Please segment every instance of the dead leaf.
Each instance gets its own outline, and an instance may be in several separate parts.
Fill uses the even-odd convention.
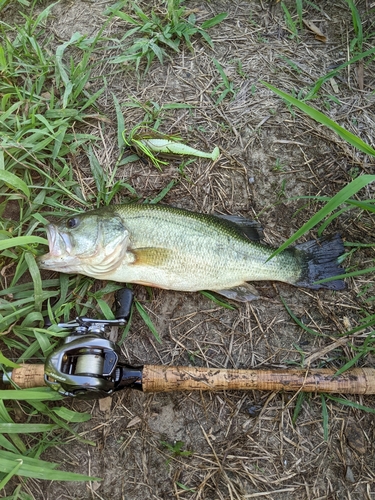
[[[321,31],[313,22],[309,21],[303,19],[303,22],[307,28],[311,30],[314,34],[316,39],[326,44],[327,38]]]
[[[99,399],[99,407],[100,411],[107,413],[110,413],[111,411],[112,399],[111,397],[109,397],[105,398]]]
[[[330,83],[334,92],[337,93],[339,93],[339,89],[337,84],[334,78],[331,78],[330,81]]]
[[[362,455],[366,454],[366,443],[364,434],[362,430],[355,421],[348,421],[345,430],[345,435],[349,446],[358,453]]]
[[[134,426],[140,423],[141,422],[141,418],[137,416],[135,417],[131,420],[130,421],[127,425],[126,428],[129,428]]]
[[[348,482],[353,483],[355,483],[355,480],[352,468],[349,466],[347,466],[346,469],[345,478]]]
[[[92,481],[91,483],[91,487],[93,491],[97,491],[102,484],[101,482],[97,481]]]

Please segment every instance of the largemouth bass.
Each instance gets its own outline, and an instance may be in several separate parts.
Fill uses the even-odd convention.
[[[285,250],[272,259],[268,260],[274,249],[261,243],[258,224],[241,217],[231,217],[202,214],[162,205],[130,205],[115,205],[75,215],[46,227],[50,252],[38,259],[40,268],[67,273],[77,273],[101,279],[140,284],[167,289],[185,291],[211,290],[235,300],[246,301],[258,298],[258,293],[247,281],[275,280],[313,289],[324,288],[340,290],[346,287],[342,279],[320,284],[313,284],[318,280],[342,274],[343,270],[338,264],[337,259],[345,251],[339,235],[305,243]]]

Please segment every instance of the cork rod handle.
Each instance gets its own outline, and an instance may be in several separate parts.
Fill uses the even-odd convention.
[[[320,392],[350,394],[375,394],[375,368],[354,368],[336,377],[335,370],[327,369],[240,370],[234,370],[177,366],[173,367],[146,365],[143,367],[142,384],[143,392],[160,392],[206,390],[214,391],[233,390],[247,390]],[[30,388],[44,386],[44,365],[38,364],[24,364],[19,368],[13,369],[11,378],[20,388]]]
[[[23,364],[18,368],[13,369],[10,377],[13,382],[22,388],[31,388],[40,387],[45,385],[44,378],[44,364]]]
[[[320,392],[350,394],[375,394],[375,369],[369,368],[355,368],[335,377],[335,370],[327,369],[313,369],[249,370],[233,370],[191,367],[171,367],[146,365],[143,370],[142,387],[144,392],[160,392],[202,390],[220,391],[225,390],[244,390],[287,391]]]

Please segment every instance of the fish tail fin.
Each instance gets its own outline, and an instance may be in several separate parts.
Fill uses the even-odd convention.
[[[345,253],[343,242],[339,233],[331,236],[324,237],[318,240],[309,241],[296,246],[294,249],[301,263],[302,269],[301,275],[295,285],[314,289],[318,289],[322,288],[334,290],[342,290],[346,288],[344,280],[340,279],[318,284],[314,284],[317,281],[343,274],[346,271],[339,265],[338,258]]]

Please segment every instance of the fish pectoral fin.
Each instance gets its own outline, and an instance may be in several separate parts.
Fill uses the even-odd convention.
[[[248,283],[244,282],[243,284],[227,289],[219,290],[215,290],[215,292],[228,298],[234,300],[241,302],[247,302],[259,299],[260,295],[254,287]]]
[[[168,249],[164,248],[150,247],[140,248],[132,249],[132,252],[135,258],[131,265],[140,265],[156,267],[160,267],[171,257],[172,251]]]
[[[252,241],[258,242],[264,238],[263,230],[261,224],[257,221],[248,219],[240,216],[234,215],[229,215],[215,214],[215,216],[225,220],[233,226],[239,231],[246,237]]]

